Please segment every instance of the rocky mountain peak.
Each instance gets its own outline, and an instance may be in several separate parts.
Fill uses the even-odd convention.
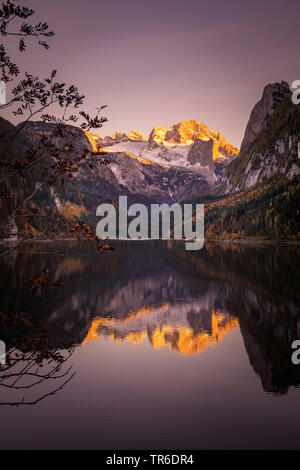
[[[148,140],[148,138],[141,131],[137,130],[131,130],[131,131],[127,133],[118,131],[116,132],[111,136],[107,136],[103,138],[98,138],[98,145],[101,147],[105,147],[110,146],[124,142],[144,142]]]
[[[243,140],[241,146],[241,152],[243,152],[248,145],[252,142],[264,126],[268,117],[271,115],[278,105],[280,103],[288,96],[291,94],[289,86],[287,82],[281,81],[280,83],[278,82],[271,84],[266,85],[263,91],[262,98],[257,102],[252,111],[246,128]]]
[[[154,148],[161,145],[167,146],[178,145],[190,145],[194,143],[196,139],[202,138],[203,139],[210,139],[210,131],[208,127],[204,124],[195,120],[187,120],[177,123],[173,124],[169,129],[159,126],[155,127],[150,134],[148,148]]]
[[[194,120],[187,120],[172,125],[169,129],[159,126],[155,127],[151,132],[149,138],[147,149],[150,150],[160,147],[165,147],[188,146],[193,145],[197,140],[208,141],[211,139],[217,143],[219,151],[215,150],[213,154],[209,155],[215,159],[232,158],[238,154],[238,149],[228,143],[219,131],[211,130],[202,122]],[[197,145],[199,148],[199,141]]]
[[[127,132],[127,136],[130,141],[134,141],[143,142],[148,140],[148,137],[142,132],[138,130],[131,130],[128,134]]]
[[[157,126],[152,129],[152,130],[149,137],[148,145],[148,149],[150,150],[159,146],[163,145],[166,137],[167,129],[161,126]]]
[[[196,139],[206,139],[210,137],[210,131],[206,125],[201,122],[194,120],[188,120],[174,124],[167,132],[165,137],[165,141],[169,143],[177,144],[186,145],[192,144]]]

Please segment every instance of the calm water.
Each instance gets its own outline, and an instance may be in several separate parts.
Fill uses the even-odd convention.
[[[157,449],[300,448],[299,430],[300,418],[300,367],[291,363],[291,342],[300,337],[300,283],[299,274],[300,248],[296,246],[209,244],[200,252],[185,252],[183,244],[142,242],[119,243],[115,253],[97,254],[93,247],[79,247],[67,242],[59,244],[26,245],[22,250],[36,253],[15,255],[0,259],[1,293],[1,311],[7,315],[1,325],[0,339],[6,342],[7,352],[20,350],[19,362],[6,364],[6,371],[0,371],[0,403],[19,403],[19,406],[0,405],[0,449],[22,448]],[[52,361],[36,365],[36,353],[46,345],[53,354]],[[58,370],[56,352],[61,353],[65,359]],[[41,282],[33,281],[42,273]]]

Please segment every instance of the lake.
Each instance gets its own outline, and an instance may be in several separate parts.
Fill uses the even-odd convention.
[[[0,259],[2,321],[0,339],[5,342],[7,362],[0,371],[0,449],[299,449],[300,397],[300,366],[292,363],[292,342],[300,337],[300,246],[279,244],[207,243],[201,251],[185,251],[184,243],[171,241],[115,242],[116,251],[98,254],[93,246],[61,241],[49,243],[26,243],[19,252]]]

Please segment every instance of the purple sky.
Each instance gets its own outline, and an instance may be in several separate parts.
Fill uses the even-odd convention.
[[[99,132],[102,136],[111,134],[116,130],[138,129],[148,134],[155,125],[168,127],[175,122],[188,119],[196,119],[221,132],[229,142],[239,146],[252,108],[261,96],[263,88],[267,83],[284,80],[289,82],[300,78],[299,58],[300,30],[299,24],[300,12],[300,0],[238,0],[215,1],[189,0],[73,0],[22,0],[20,4],[28,5],[37,11],[36,20],[46,20],[57,35],[50,41],[51,47],[49,52],[34,46],[29,52],[13,56],[23,68],[37,75],[46,76],[54,67],[59,71],[58,80],[75,83],[86,96],[85,109],[93,115],[96,106],[106,103],[109,121]]]

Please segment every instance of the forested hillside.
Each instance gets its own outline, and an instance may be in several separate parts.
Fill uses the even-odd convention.
[[[294,177],[291,181],[283,177],[274,176],[274,177],[257,184],[250,188],[239,192],[233,195],[222,196],[208,195],[204,198],[199,198],[193,202],[205,203],[205,234],[206,238],[239,239],[247,238],[262,239],[275,239],[300,240],[300,175]]]

